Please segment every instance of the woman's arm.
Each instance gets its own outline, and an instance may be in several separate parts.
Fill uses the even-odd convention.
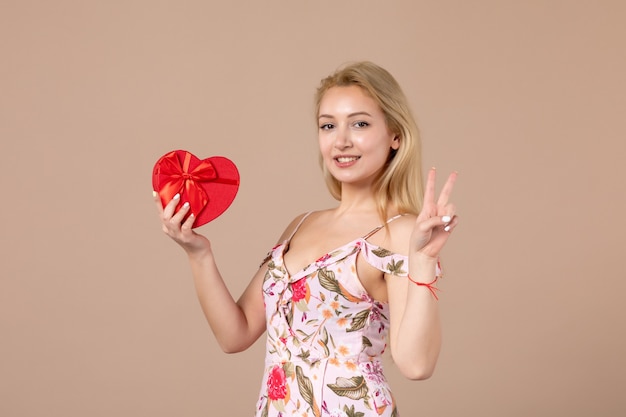
[[[243,351],[252,345],[265,330],[265,313],[262,294],[262,283],[266,268],[265,264],[259,269],[237,302],[233,298],[224,281],[218,269],[212,252],[209,245],[206,251],[200,253],[196,252],[188,254],[197,295],[204,314],[222,350],[227,353],[235,353]]]
[[[163,208],[158,194],[153,197],[161,219],[163,231],[184,249],[189,259],[197,295],[206,318],[222,350],[227,353],[233,353],[243,351],[253,344],[265,330],[265,311],[262,292],[262,284],[267,268],[266,263],[257,271],[238,301],[234,300],[223,279],[215,261],[210,242],[207,238],[193,231],[192,227],[194,219],[193,214],[183,222],[190,206],[184,205],[177,213],[173,213],[179,201],[178,195]],[[300,218],[296,218],[285,231],[279,240],[284,240]]]
[[[436,203],[434,198],[435,180],[435,170],[431,169],[428,176],[424,198],[424,206],[416,221],[412,230],[401,232],[398,241],[409,242],[409,279],[395,276],[386,276],[390,310],[390,340],[392,356],[402,373],[410,379],[425,379],[431,376],[435,368],[441,346],[441,327],[437,301],[431,289],[425,285],[417,285],[413,281],[425,284],[432,283],[436,278],[437,265],[439,254],[457,223],[454,206],[448,202],[456,177],[456,172],[450,175]]]
[[[441,345],[441,330],[439,312],[437,301],[427,287],[415,285],[406,278],[387,274],[386,278],[390,312],[390,345],[392,357],[399,369],[407,378],[417,380],[426,379],[430,377],[434,371]],[[436,259],[425,259],[418,261],[411,257],[409,264],[410,276],[418,282],[431,282],[435,277]]]
[[[194,219],[193,213],[183,222],[189,210],[189,204],[184,204],[178,212],[174,213],[180,197],[178,195],[163,208],[158,194],[154,192],[154,200],[161,219],[162,229],[165,233],[183,248],[189,259],[196,290],[203,312],[221,348],[228,353],[238,352],[246,349],[255,342],[265,329],[265,318],[262,294],[262,281],[266,269],[265,264],[258,270],[240,299],[236,302],[229,291],[217,267],[211,247],[210,241],[205,237],[193,231],[192,227]]]

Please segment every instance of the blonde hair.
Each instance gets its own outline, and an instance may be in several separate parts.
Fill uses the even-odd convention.
[[[400,213],[418,214],[423,205],[423,186],[421,168],[421,143],[418,128],[402,89],[390,73],[376,64],[364,61],[350,64],[339,69],[333,74],[323,79],[315,95],[315,113],[319,115],[320,103],[326,92],[333,87],[358,86],[376,101],[385,116],[388,129],[398,137],[400,147],[396,150],[390,149],[389,160],[380,175],[373,184],[373,189],[382,221],[386,221],[388,209],[391,205]],[[341,183],[330,174],[320,155],[320,162],[326,184],[332,196],[341,201]]]

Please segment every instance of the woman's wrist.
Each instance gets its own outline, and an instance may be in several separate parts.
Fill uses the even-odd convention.
[[[429,290],[436,300],[438,298],[435,291],[438,291],[436,284],[438,279],[439,259],[434,257],[429,256],[419,252],[412,254],[409,260],[409,271],[408,278],[411,283],[419,287],[425,288]]]
[[[209,244],[205,247],[201,248],[195,248],[192,250],[188,250],[186,251],[189,261],[195,263],[202,263],[213,260],[213,254]]]
[[[411,276],[417,280],[431,282],[435,277],[437,268],[439,261],[439,257],[432,257],[419,252],[409,255],[409,271]],[[424,279],[417,279],[422,277]]]
[[[424,288],[429,290],[434,298],[438,301],[438,297],[435,291],[439,291],[440,290],[436,287],[436,283],[438,279],[437,275],[432,281],[428,282],[422,282],[414,280],[409,274],[407,277],[411,283],[415,284],[416,286]]]

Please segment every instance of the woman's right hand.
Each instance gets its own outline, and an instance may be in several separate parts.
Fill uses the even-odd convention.
[[[179,202],[180,198],[179,194],[175,195],[173,199],[163,208],[160,197],[157,192],[153,192],[153,196],[162,224],[162,230],[185,250],[189,256],[196,255],[201,255],[210,252],[210,243],[207,238],[193,231],[192,227],[195,217],[192,212],[187,219],[183,221],[190,209],[189,203],[185,202],[179,211],[174,213],[175,209]]]

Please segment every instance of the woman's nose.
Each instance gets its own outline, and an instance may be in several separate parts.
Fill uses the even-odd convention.
[[[349,148],[352,144],[350,137],[350,132],[345,129],[337,129],[335,138],[334,145],[337,149],[344,149]]]

